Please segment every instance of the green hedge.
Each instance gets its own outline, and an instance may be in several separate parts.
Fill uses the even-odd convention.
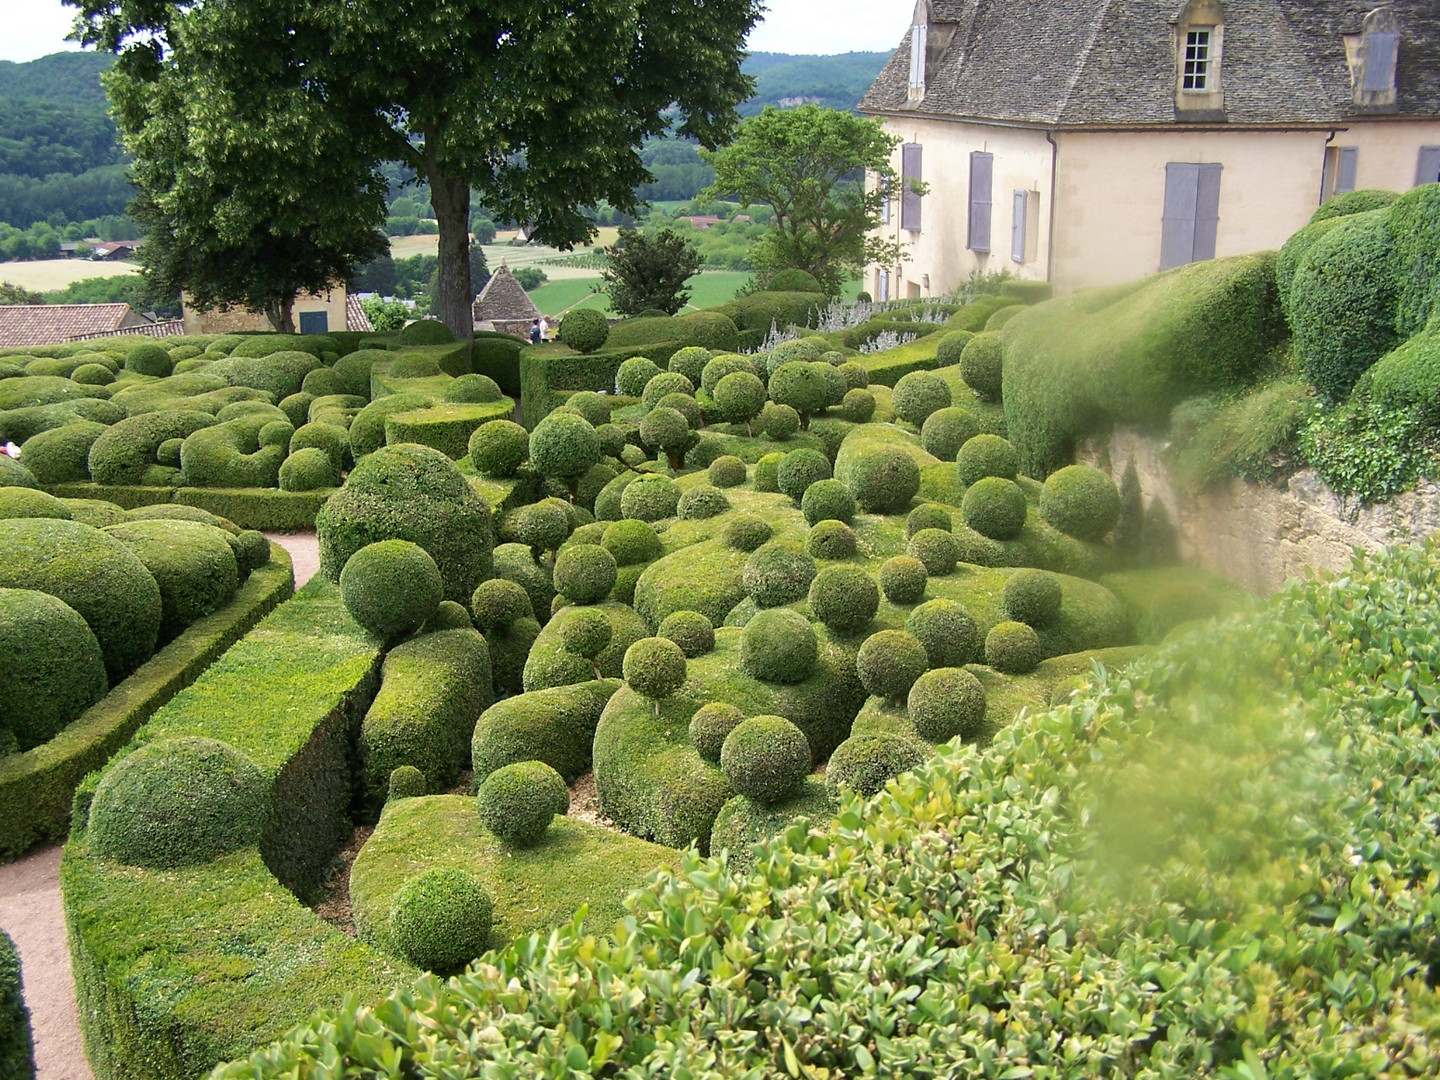
[[[20,959],[12,941],[4,931],[0,929],[0,1075],[10,1080],[33,1080],[35,1074],[30,1017],[24,1000]]]
[[[587,390],[614,392],[616,373],[621,363],[633,356],[645,356],[663,369],[672,354],[684,345],[680,342],[669,342],[637,346],[618,351],[609,350],[586,355],[527,349],[520,354],[519,373],[522,422],[529,430],[565,400],[568,392]]]
[[[333,491],[284,492],[277,489],[243,489],[134,487],[85,483],[47,485],[46,491],[62,499],[73,498],[108,501],[128,509],[174,502],[203,509],[229,520],[241,528],[280,532],[298,532],[312,529],[318,512]]]
[[[197,621],[51,741],[26,753],[0,758],[0,860],[14,859],[38,843],[63,839],[70,824],[71,798],[78,784],[89,773],[101,767],[141,725],[294,590],[290,558],[279,546],[271,545],[271,564],[254,572],[224,608]]]
[[[436,405],[430,408],[390,414],[385,419],[385,433],[387,446],[399,443],[417,443],[438,449],[453,460],[467,458],[470,435],[479,427],[494,419],[513,419],[515,407],[513,399],[506,397],[497,402]]]

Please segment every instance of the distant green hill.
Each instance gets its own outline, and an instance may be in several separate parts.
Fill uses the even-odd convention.
[[[61,52],[24,63],[0,61],[0,97],[37,100],[53,105],[89,106],[104,112],[107,104],[98,76],[112,64],[113,56],[89,52]]]
[[[835,55],[799,55],[761,52],[750,54],[742,68],[757,79],[757,93],[740,108],[743,115],[755,115],[767,104],[783,107],[812,102],[830,108],[853,110],[891,56],[891,52],[857,52]]]

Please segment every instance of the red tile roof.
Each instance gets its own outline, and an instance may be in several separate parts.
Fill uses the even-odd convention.
[[[64,342],[126,329],[155,325],[124,303],[101,304],[0,305],[0,347],[17,347]]]

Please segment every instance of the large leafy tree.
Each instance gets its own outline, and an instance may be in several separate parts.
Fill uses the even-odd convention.
[[[758,115],[744,122],[732,143],[718,151],[702,150],[702,156],[715,169],[715,181],[700,198],[738,197],[742,205],[767,204],[775,210],[770,227],[752,252],[752,262],[760,272],[792,268],[811,272],[832,295],[838,294],[844,281],[858,275],[869,262],[892,263],[898,260],[898,247],[876,235],[886,188],[898,181],[889,159],[899,139],[884,132],[879,123],[838,110],[806,105],[783,111],[768,106]],[[866,187],[866,171],[878,176],[879,183]]]
[[[212,60],[206,73],[263,107],[270,100],[300,100],[322,127],[344,130],[326,149],[358,167],[396,160],[427,178],[439,226],[440,295],[435,309],[458,336],[471,333],[468,227],[471,189],[500,218],[533,223],[536,238],[564,247],[589,239],[595,229],[581,209],[604,200],[623,210],[635,209],[634,187],[650,179],[636,151],[642,139],[674,127],[708,147],[726,138],[752,82],[739,71],[744,40],[761,11],[758,0],[441,0],[204,0],[65,0],[81,9],[81,40],[118,52],[130,78],[152,78],[169,49],[200,47]],[[205,39],[171,33],[183,19],[204,12]]]
[[[686,305],[691,295],[684,284],[700,270],[703,260],[694,242],[667,228],[651,236],[629,229],[622,229],[619,234],[620,244],[607,252],[607,264],[602,274],[608,285],[611,308],[621,315],[634,316],[649,308],[673,315]]]

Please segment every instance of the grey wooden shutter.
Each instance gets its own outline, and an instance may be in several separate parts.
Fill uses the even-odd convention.
[[[1012,230],[1012,261],[1023,264],[1026,260],[1026,246],[1028,226],[1027,218],[1028,196],[1026,191],[1017,189],[1013,192]]]
[[[1440,146],[1420,147],[1416,179],[1416,186],[1432,183],[1440,182]]]
[[[1166,167],[1166,182],[1162,229],[1161,271],[1191,262],[1195,245],[1196,221],[1200,171],[1200,165],[1180,163],[1168,163]]]
[[[922,181],[922,145],[917,143],[907,143],[902,148],[901,228],[906,230],[917,231],[921,230],[921,196],[914,190],[912,182]]]
[[[1361,90],[1365,92],[1382,92],[1394,89],[1399,35],[1392,31],[1373,31],[1365,35],[1365,52]]]
[[[1198,166],[1194,240],[1190,262],[1215,258],[1218,229],[1220,185],[1223,166],[1219,164],[1205,164]]]
[[[991,249],[991,226],[993,163],[993,154],[972,151],[970,158],[970,178],[968,248],[977,252],[988,253]]]
[[[1355,190],[1358,164],[1358,147],[1340,147],[1339,152],[1339,159],[1336,182],[1334,193],[1339,194]]]
[[[928,30],[927,25],[919,24],[912,27],[910,71],[909,86],[911,90],[923,91],[925,87],[925,70]]]

